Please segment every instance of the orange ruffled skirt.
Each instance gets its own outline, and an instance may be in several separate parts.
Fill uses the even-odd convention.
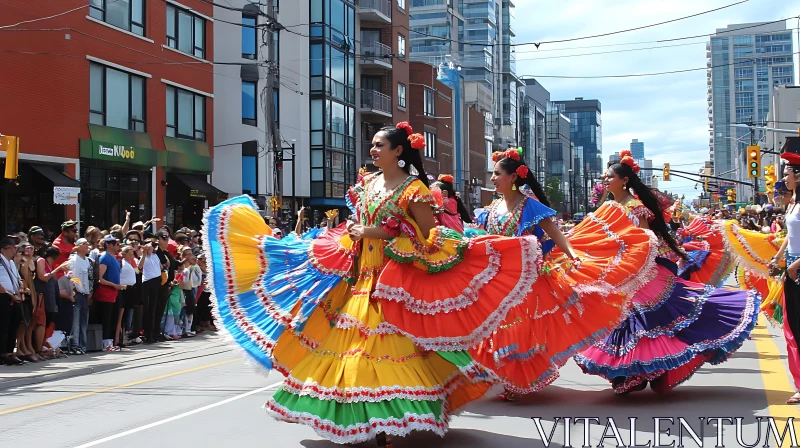
[[[521,393],[539,391],[557,378],[559,369],[572,356],[606,335],[623,319],[628,300],[655,272],[656,239],[651,232],[637,228],[621,206],[609,202],[573,229],[569,240],[583,262],[575,271],[569,259],[558,249],[534,261],[525,257],[503,257],[503,269],[528,270],[533,285],[528,289],[520,292],[520,299],[502,320],[498,329],[481,335],[483,339],[461,339],[458,346],[436,345],[437,340],[447,344],[459,339],[464,328],[474,328],[469,314],[462,310],[473,301],[481,302],[480,296],[471,295],[495,269],[499,269],[499,260],[490,250],[483,256],[473,249],[467,253],[459,268],[448,274],[460,277],[451,279],[442,274],[423,277],[422,270],[407,264],[396,264],[386,269],[380,279],[380,285],[395,292],[390,295],[378,290],[375,297],[381,297],[385,319],[426,349],[458,351],[469,341],[471,355],[477,363],[497,374],[508,389]],[[475,238],[473,244],[495,241],[499,244],[508,238],[489,235]],[[498,285],[497,293],[507,295],[511,285]],[[481,294],[493,294],[492,289],[480,287]],[[465,275],[472,278],[465,289]],[[535,242],[533,237],[522,237]],[[523,263],[530,266],[514,266]]]

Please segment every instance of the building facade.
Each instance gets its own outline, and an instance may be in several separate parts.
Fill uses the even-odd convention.
[[[791,31],[784,22],[736,24],[717,30],[706,47],[707,63],[709,138],[710,159],[714,162],[714,175],[733,179],[746,180],[746,148],[751,142],[747,124],[763,125],[768,116],[774,86],[794,84],[793,45]],[[741,201],[752,199],[752,189],[740,185],[737,198]],[[760,142],[766,137],[763,131],[757,129],[754,142]]]
[[[267,120],[267,108],[275,108],[278,100],[278,88],[270,93],[267,81],[270,69],[267,65],[268,52],[266,35],[256,27],[265,25],[272,11],[245,0],[229,0],[229,6],[240,11],[214,6],[214,16],[218,21],[215,30],[214,49],[225,61],[236,62],[242,65],[219,65],[215,67],[214,90],[217,94],[214,110],[215,142],[218,157],[214,158],[214,186],[231,195],[248,194],[255,198],[258,206],[266,212],[267,205],[276,192],[273,183],[274,159],[271,152],[272,146],[269,132],[271,128]]]
[[[8,24],[50,16],[46,27],[67,30],[3,32],[4,44],[21,52],[0,54],[4,70],[0,86],[5,101],[18,106],[0,109],[1,133],[20,137],[20,178],[6,188],[2,212],[6,232],[23,231],[36,224],[50,232],[59,233],[58,225],[66,218],[78,220],[82,231],[90,224],[103,228],[124,222],[129,212],[131,221],[146,221],[155,215],[174,228],[185,225],[200,227],[203,209],[226,196],[208,183],[213,169],[214,114],[214,31],[213,6],[198,0],[154,2],[127,2],[93,1],[82,13],[58,14],[87,4],[81,0],[40,3],[10,0],[0,5],[0,14]],[[62,205],[53,206],[55,186],[80,189]],[[52,74],[60,74],[55,83]]]
[[[521,136],[519,91],[524,84],[516,75],[515,34],[515,6],[512,0],[409,0],[411,8],[412,59],[435,65],[452,62],[462,67],[462,73],[465,86],[467,104],[472,106],[479,96],[484,96],[488,91],[490,108],[483,112],[492,127],[491,138],[484,140],[496,150],[518,146]]]
[[[411,114],[409,122],[416,132],[424,135],[426,146],[423,152],[423,159],[424,167],[430,179],[435,179],[441,174],[454,174],[455,154],[453,141],[455,126],[455,121],[452,114],[453,106],[453,90],[437,79],[438,68],[419,62],[410,62],[409,85],[409,109],[418,112]]]
[[[301,205],[311,209],[307,215],[311,224],[316,223],[327,209],[338,208],[342,217],[347,215],[344,197],[347,188],[354,183],[359,166],[371,169],[369,152],[373,135],[382,127],[409,120],[409,67],[408,4],[402,0],[366,0],[355,2],[344,0],[305,0],[296,2],[281,2],[277,18],[281,24],[310,24],[290,28],[295,32],[282,31],[279,35],[280,71],[278,110],[281,140],[284,148],[294,144],[296,149],[296,164],[284,161],[279,171],[284,215],[290,218]]]
[[[525,87],[520,91],[521,101],[523,105],[522,112],[523,119],[521,129],[522,144],[526,152],[526,163],[533,168],[537,179],[542,180],[546,179],[547,167],[547,150],[546,146],[547,136],[546,130],[547,122],[547,112],[550,101],[550,93],[538,82],[534,79],[524,79]]]
[[[574,208],[572,205],[570,184],[574,184],[574,169],[573,147],[570,137],[570,119],[551,104],[547,111],[546,138],[546,180],[545,185],[551,185],[563,194],[564,200],[557,210],[563,213],[572,213]]]
[[[574,100],[553,102],[557,109],[569,118],[571,127],[570,132],[571,140],[575,146],[577,158],[582,161],[578,169],[583,170],[588,168],[590,176],[598,177],[602,170],[602,130],[601,107],[599,100],[585,100],[581,97]]]
[[[633,139],[631,143],[629,148],[631,152],[632,156],[635,160],[641,160],[645,159],[645,155],[644,142],[641,142],[637,139]]]

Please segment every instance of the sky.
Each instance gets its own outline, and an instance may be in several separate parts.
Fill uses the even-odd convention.
[[[604,163],[612,153],[628,148],[632,138],[645,142],[645,157],[653,160],[654,169],[670,162],[671,169],[696,173],[709,158],[709,133],[706,70],[677,74],[619,79],[555,79],[542,76],[593,76],[648,73],[706,67],[706,37],[670,42],[588,48],[581,47],[635,43],[712,33],[731,24],[773,21],[783,18],[800,15],[800,3],[780,0],[750,0],[745,3],[696,17],[637,31],[564,43],[541,44],[538,51],[534,45],[517,46],[517,74],[522,77],[535,77],[551,94],[551,100],[599,99],[602,110],[602,138]],[[668,1],[640,0],[572,0],[564,2],[537,0],[516,0],[516,43],[522,43],[564,39],[599,34],[642,26],[690,15],[736,3],[739,0],[672,0]],[[659,181],[659,189],[686,196],[687,202],[697,197],[702,190],[702,184],[695,189],[693,181],[673,177],[670,182]],[[798,28],[797,18],[786,22],[788,28]],[[646,50],[599,54],[595,53],[635,49],[646,48]],[[798,52],[797,31],[793,30],[794,51]],[[798,80],[798,58],[796,54],[794,80]]]

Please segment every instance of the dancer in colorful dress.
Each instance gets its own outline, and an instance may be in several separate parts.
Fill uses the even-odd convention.
[[[664,258],[659,258],[658,276],[638,292],[633,301],[628,318],[604,339],[574,358],[585,373],[601,376],[610,381],[617,394],[646,389],[649,381],[653,390],[660,393],[666,392],[685,381],[705,363],[718,364],[726,360],[747,339],[757,320],[756,305],[759,299],[756,292],[713,287],[678,279],[676,265]],[[617,203],[621,204],[634,216],[638,217],[640,226],[652,229],[667,247],[681,256],[686,257],[668,230],[663,212],[652,190],[644,185],[636,173],[636,166],[628,150],[621,152],[621,163],[613,164],[606,174],[605,184]]]
[[[707,284],[716,287],[721,285],[734,269],[736,264],[733,254],[726,248],[724,232],[721,226],[708,217],[704,216],[696,216],[687,226],[679,228],[677,232],[681,245],[687,256],[686,260],[679,265],[678,276],[696,283]]]
[[[431,193],[433,194],[437,208],[435,215],[437,225],[441,225],[464,234],[464,223],[472,224],[472,220],[466,208],[461,200],[456,194],[454,186],[454,179],[452,175],[439,175],[438,180],[431,187]]]
[[[800,353],[796,339],[800,332],[800,277],[798,273],[800,269],[800,206],[798,206],[798,188],[800,184],[800,146],[787,139],[784,151],[780,157],[785,161],[784,171],[786,188],[792,192],[792,197],[786,208],[785,222],[786,230],[786,236],[777,254],[770,262],[770,267],[774,269],[778,267],[779,262],[785,259],[785,271],[783,313],[783,325],[787,346],[789,369],[797,392],[787,400],[787,404],[800,404]]]
[[[617,207],[605,207],[575,227],[567,240],[553,220],[556,212],[552,210],[541,186],[522,159],[520,149],[512,149],[493,155],[495,165],[492,180],[502,198],[495,201],[478,217],[478,222],[489,234],[509,236],[534,235],[540,240],[545,260],[539,278],[525,302],[512,309],[500,328],[471,352],[476,361],[497,373],[503,380],[505,390],[500,399],[514,401],[517,395],[539,391],[557,379],[559,370],[572,356],[612,330],[623,317],[629,293],[635,290],[637,278],[645,278],[647,271],[654,271],[655,242],[648,233],[634,227],[628,217]],[[553,320],[542,319],[553,310],[565,310],[565,319]],[[598,279],[604,279],[602,287]]]
[[[385,128],[375,135],[370,153],[380,173],[364,176],[347,196],[353,218],[313,240],[272,238],[250,198],[245,196],[228,200],[206,212],[204,239],[209,260],[209,286],[213,291],[217,319],[245,353],[265,368],[278,370],[288,378],[266,405],[267,411],[278,420],[308,425],[323,437],[337,443],[357,443],[377,438],[379,446],[390,446],[390,437],[424,429],[444,436],[452,411],[482,396],[498,379],[471,359],[467,350],[496,329],[511,307],[523,301],[538,276],[540,253],[535,238],[507,238],[488,236],[468,241],[452,230],[436,226],[420,150],[424,148],[424,139],[405,122],[395,127]],[[563,312],[555,311],[550,319],[563,319]]]

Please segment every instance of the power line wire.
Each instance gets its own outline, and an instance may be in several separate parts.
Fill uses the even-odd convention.
[[[10,25],[0,26],[0,30],[12,28],[24,24],[31,23],[50,19],[65,15],[81,9],[89,7],[89,4],[87,4],[82,6],[60,13],[51,16],[34,19],[23,21]]]
[[[717,8],[690,15],[657,23],[633,28],[600,34],[574,38],[545,41],[533,44],[538,48],[542,44],[560,43],[609,36],[619,34],[645,29],[679,21],[700,16],[742,4],[747,2],[750,0],[744,0]]]

